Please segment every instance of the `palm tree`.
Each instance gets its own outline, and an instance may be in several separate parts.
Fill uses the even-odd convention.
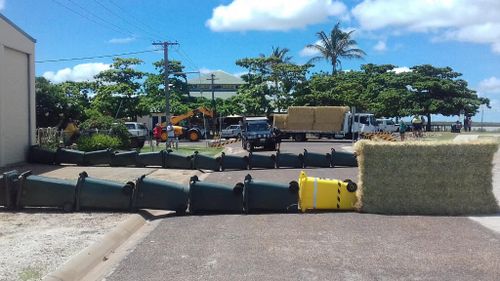
[[[344,32],[340,29],[340,23],[337,23],[328,36],[324,31],[318,32],[317,35],[320,40],[320,42],[316,44],[311,44],[307,45],[307,48],[317,49],[321,54],[321,55],[312,58],[309,62],[310,63],[323,59],[330,61],[332,66],[332,75],[334,75],[341,66],[341,59],[344,58],[348,59],[361,58],[367,54],[364,51],[356,47],[358,43],[350,37],[354,31]]]
[[[290,50],[287,48],[274,47],[273,45],[271,54],[267,58],[271,58],[275,59],[280,62],[284,63],[288,63],[291,61],[292,57],[290,56],[286,56]],[[262,58],[266,58],[266,56],[266,55],[261,53],[259,56]]]

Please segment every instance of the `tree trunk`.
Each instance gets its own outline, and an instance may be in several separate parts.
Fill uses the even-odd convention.
[[[430,132],[431,130],[431,114],[429,113],[427,113],[427,118],[426,131]]]

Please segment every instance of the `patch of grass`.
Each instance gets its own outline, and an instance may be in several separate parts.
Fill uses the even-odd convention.
[[[194,154],[195,151],[197,151],[201,154],[209,156],[214,156],[220,154],[223,150],[223,148],[217,148],[198,146],[179,146],[178,150],[174,149],[173,149],[175,152],[186,155],[190,155]],[[151,147],[143,147],[140,152],[151,152]],[[163,149],[164,149],[164,145],[163,147],[154,147],[153,150],[156,151]]]
[[[36,280],[40,280],[42,277],[41,269],[32,267],[25,267],[27,268],[23,268],[21,272],[19,274],[19,280],[26,281]]]

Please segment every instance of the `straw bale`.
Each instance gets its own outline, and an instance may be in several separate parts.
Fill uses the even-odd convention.
[[[489,214],[496,213],[499,208],[493,193],[492,178],[492,162],[494,153],[498,150],[498,144],[491,142],[454,143],[448,142],[407,142],[401,143],[379,142],[372,142],[363,140],[357,143],[355,148],[359,165],[359,174],[358,207],[362,212],[402,215],[460,215]]]
[[[349,108],[344,106],[325,106],[321,107],[315,107],[315,119],[313,127],[313,130],[319,131],[323,131],[338,132],[342,130],[342,127],[345,113],[349,111]]]
[[[293,106],[288,108],[288,112],[287,121],[286,125],[288,130],[297,130],[295,131],[311,130],[313,129],[314,119],[314,107],[306,106]]]
[[[273,126],[281,130],[286,129],[287,117],[289,115],[285,114],[274,114],[273,119]]]

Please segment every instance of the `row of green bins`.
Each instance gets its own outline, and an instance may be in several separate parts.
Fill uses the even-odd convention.
[[[249,168],[252,169],[258,168],[269,169],[274,169],[276,164],[276,157],[273,153],[273,155],[265,155],[255,154],[251,152],[250,152],[248,157],[249,161]]]
[[[60,208],[68,212],[72,211],[74,207],[76,187],[76,182],[67,180],[46,177],[34,175],[33,176],[30,171],[22,174],[20,184],[17,193],[17,208],[30,207],[51,207]]]
[[[193,156],[193,168],[196,169],[219,171],[220,171],[221,167],[221,157],[216,157],[216,158],[201,154],[197,151],[196,150]]]
[[[298,155],[290,153],[281,153],[278,151],[276,158],[276,164],[277,168],[284,168],[282,167],[291,168],[303,168],[304,164],[304,158],[303,154],[298,154]]]
[[[125,184],[117,182],[92,178],[90,178],[86,172],[82,172],[79,177],[76,192],[76,210],[85,209],[96,209],[119,210],[131,210],[132,206],[132,200],[135,184],[131,182]]]
[[[106,165],[110,164],[112,152],[111,149],[106,149],[104,150],[98,150],[84,153],[84,164],[87,165]]]
[[[226,155],[223,151],[222,153],[221,160],[222,166],[222,170],[247,170],[249,165],[249,161],[248,156],[241,156],[243,157],[238,156],[234,156]]]
[[[146,178],[144,175],[138,179],[136,185],[136,190],[134,195],[133,206],[134,209],[139,209],[143,208],[148,209],[152,209],[173,210],[179,213],[183,213],[186,211],[188,200],[188,192],[187,187],[172,182]]]
[[[356,156],[354,153],[348,152],[339,152],[332,148],[331,159],[331,161],[332,167],[339,166],[357,167],[358,165],[357,161]]]
[[[186,155],[174,152],[171,150],[167,150],[165,156],[164,168],[179,169],[192,169],[193,166],[192,161],[193,156],[191,155]]]
[[[84,165],[85,152],[83,151],[69,149],[63,148],[59,148],[56,153],[55,162],[57,164],[62,164],[60,163],[69,164]]]
[[[304,149],[304,167],[312,167],[325,168],[329,168],[331,165],[331,154],[329,153],[324,154],[308,152],[307,149]]]
[[[221,184],[204,182],[199,181],[198,177],[195,176],[190,179],[190,205],[189,203],[190,212],[195,214],[210,213],[243,213],[244,208],[243,199],[243,192],[244,186],[242,183],[238,183],[234,186],[230,186]]]
[[[137,151],[129,151],[121,152],[115,151],[115,152],[111,154],[110,165],[111,166],[115,167],[119,166],[123,167],[130,166],[136,166],[137,162],[136,157],[137,159],[138,153]]]
[[[165,151],[161,150],[161,151],[152,152],[140,153],[136,156],[136,165],[139,167],[154,166],[163,167],[165,158]]]
[[[3,173],[0,177],[0,205],[7,209],[11,209],[15,208],[16,189],[18,189],[19,181],[19,173],[15,170]]]
[[[250,175],[246,175],[244,183],[244,193],[245,211],[248,213],[271,212],[298,212],[298,194],[299,186],[297,182],[293,181],[288,184],[283,184],[259,181],[254,181]]]
[[[28,162],[33,163],[46,164],[51,165],[55,163],[56,153],[55,151],[50,150],[42,148],[38,145],[34,145],[29,148],[28,161]]]

